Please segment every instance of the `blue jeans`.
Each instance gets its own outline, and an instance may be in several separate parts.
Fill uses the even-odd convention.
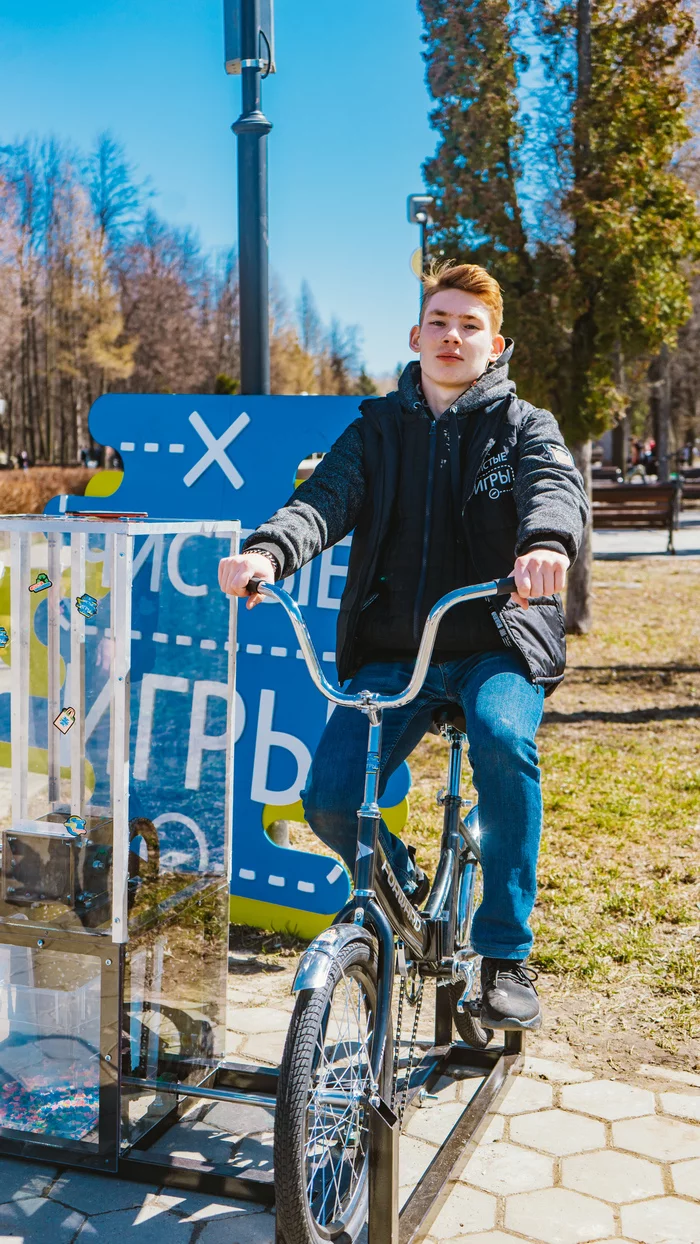
[[[483,899],[473,919],[472,940],[475,951],[486,957],[524,959],[532,948],[532,934],[528,923],[536,895],[536,869],[542,821],[540,778],[535,737],[543,712],[544,691],[530,682],[523,661],[516,653],[481,653],[466,659],[431,665],[421,692],[408,707],[385,711],[380,774],[380,797],[392,772],[407,758],[430,727],[433,711],[449,702],[461,705],[465,717],[474,785],[479,795],[483,882]],[[357,838],[357,811],[362,802],[368,729],[367,717],[354,709],[335,708],[319,743],[303,797],[306,819],[318,837],[341,856],[353,873]],[[379,662],[364,666],[345,689],[354,693],[364,689],[395,695],[409,683],[413,662]],[[404,843],[380,823],[380,838],[395,874],[408,894],[415,888],[414,868]]]

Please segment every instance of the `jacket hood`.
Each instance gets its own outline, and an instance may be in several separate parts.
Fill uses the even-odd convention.
[[[508,395],[516,391],[515,383],[509,379],[508,365],[513,353],[514,340],[507,338],[505,349],[499,357],[489,365],[486,371],[458,398],[453,407],[456,414],[461,415],[503,400]],[[402,406],[408,410],[419,408],[427,409],[420,382],[421,378],[420,362],[412,361],[405,368],[399,380],[398,393]]]

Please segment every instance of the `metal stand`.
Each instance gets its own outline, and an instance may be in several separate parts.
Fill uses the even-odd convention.
[[[518,1066],[524,1047],[522,1032],[504,1033],[505,1041],[502,1049],[478,1051],[461,1044],[452,1045],[430,1071],[426,1081],[426,1087],[436,1083],[440,1077],[467,1068],[487,1073],[486,1078],[455,1124],[411,1194],[400,1215],[398,1235],[385,1238],[393,1244],[415,1244],[427,1234],[451,1190],[451,1186],[472,1155],[487,1124],[488,1116],[494,1112],[506,1085],[508,1077]],[[398,1180],[391,1188],[392,1201],[398,1201]],[[389,1163],[385,1161],[384,1176],[386,1188],[390,1177]],[[422,1085],[417,1085],[409,1096],[414,1103]],[[424,1062],[429,1061],[432,1051],[427,1051]]]

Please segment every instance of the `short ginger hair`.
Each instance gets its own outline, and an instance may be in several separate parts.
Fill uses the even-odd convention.
[[[455,264],[452,260],[440,262],[433,260],[422,279],[422,290],[420,322],[422,324],[428,302],[432,296],[444,290],[455,289],[470,293],[482,300],[488,309],[491,329],[494,336],[499,333],[503,319],[503,301],[499,284],[484,268],[475,264]]]

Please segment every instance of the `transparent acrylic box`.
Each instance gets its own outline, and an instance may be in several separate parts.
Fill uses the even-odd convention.
[[[222,1058],[225,1027],[235,652],[235,607],[217,588],[218,560],[238,547],[237,522],[167,522],[130,518],[43,516],[0,517],[0,1091],[0,1146],[34,1135],[47,1145],[72,1140],[87,1161],[128,1148],[174,1106],[172,1096],[137,1087],[138,1078],[201,1081],[203,1063]],[[122,1075],[132,1081],[116,1099],[120,1057]],[[23,1079],[21,1061],[31,1063],[32,1075]]]

